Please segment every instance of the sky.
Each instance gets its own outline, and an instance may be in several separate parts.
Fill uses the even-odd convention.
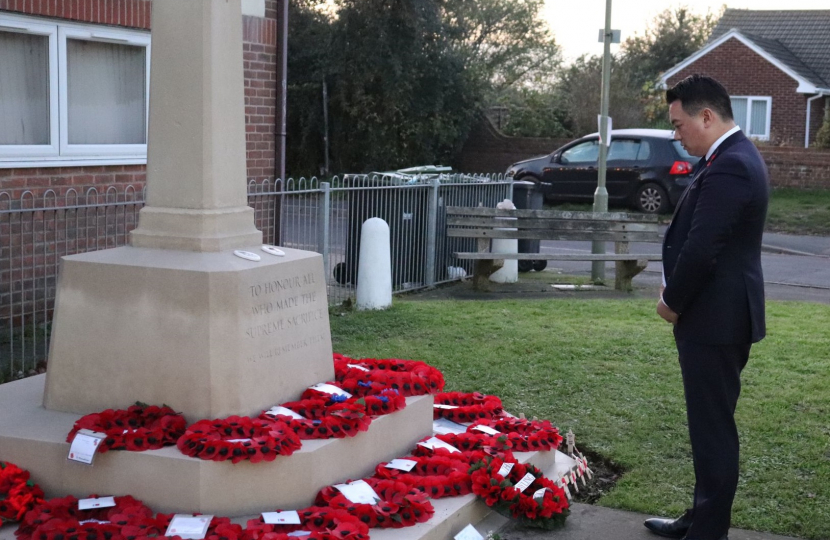
[[[612,5],[611,23],[612,29],[621,29],[621,42],[635,34],[642,35],[649,24],[657,14],[666,9],[687,5],[695,13],[717,12],[724,3],[730,8],[763,10],[830,9],[829,0],[726,0],[696,0],[692,2],[681,2],[661,0],[613,0]],[[564,60],[568,63],[583,54],[602,55],[603,45],[598,40],[598,30],[604,27],[606,0],[546,0],[542,16],[548,20],[556,41],[562,46]],[[611,52],[616,53],[619,45],[612,45]]]

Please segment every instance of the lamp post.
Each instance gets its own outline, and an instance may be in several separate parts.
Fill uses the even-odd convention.
[[[608,113],[609,105],[610,79],[610,65],[611,61],[610,48],[613,37],[619,43],[619,32],[611,31],[611,0],[606,0],[605,23],[602,35],[604,47],[602,70],[602,88],[601,97],[600,132],[601,143],[599,150],[598,184],[594,194],[593,212],[608,212],[608,193],[606,187],[606,169],[607,153],[610,142],[610,134]],[[592,282],[597,283],[605,281],[605,261],[592,261]],[[605,254],[605,241],[593,241],[592,246],[592,254]]]

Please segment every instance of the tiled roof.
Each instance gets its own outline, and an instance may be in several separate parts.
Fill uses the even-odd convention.
[[[830,89],[830,10],[810,10],[774,11],[727,9],[708,40],[712,42],[733,29],[737,29],[743,36],[750,40],[816,86]]]

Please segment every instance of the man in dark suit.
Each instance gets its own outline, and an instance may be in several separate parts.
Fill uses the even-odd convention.
[[[664,283],[656,313],[673,325],[684,387],[695,475],[693,507],[677,520],[647,519],[645,526],[663,536],[693,540],[726,540],[739,471],[739,443],[734,414],[740,391],[740,374],[747,362],[751,345],[765,336],[764,288],[761,261],[761,245],[769,193],[768,171],[759,152],[734,123],[729,95],[724,87],[712,78],[694,75],[679,82],[665,93],[676,137],[690,154],[702,157],[698,172],[680,199],[663,242]]]

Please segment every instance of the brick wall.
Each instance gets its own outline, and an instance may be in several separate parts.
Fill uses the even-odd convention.
[[[504,173],[511,164],[521,160],[540,155],[548,154],[568,142],[570,139],[559,139],[516,137],[510,137],[499,132],[488,118],[482,117],[471,132],[454,164],[454,168],[460,171],[471,173]]]
[[[772,187],[786,187],[806,189],[830,189],[830,151],[826,150],[821,151],[813,149],[776,147],[769,147],[763,146],[759,148],[769,169]]]
[[[41,323],[50,319],[60,256],[127,244],[130,230],[137,226],[137,214],[140,204],[87,210],[62,209],[21,213],[3,213],[12,210],[141,200],[146,178],[145,165],[117,166],[51,167],[0,169],[0,336],[5,328]],[[275,121],[278,86],[276,78],[277,0],[266,0],[266,18],[243,16],[243,50],[247,161],[247,177],[244,181],[273,182],[276,150]],[[0,10],[34,16],[145,29],[150,29],[152,0],[0,0]],[[266,212],[257,211],[257,225],[262,228],[272,227]]]
[[[770,129],[770,140],[771,144],[804,147],[807,95],[796,93],[797,82],[737,39],[731,38],[666,81],[669,86],[690,75],[697,73],[713,77],[721,82],[733,96],[772,96]],[[810,143],[813,142],[824,113],[824,99],[819,99],[812,102]]]
[[[0,0],[0,10],[18,12],[22,14],[42,16],[58,19],[65,19],[88,23],[96,23],[144,29],[150,29],[151,0]]]
[[[247,158],[247,181],[274,180],[275,154],[275,115],[277,99],[276,60],[277,27],[276,20],[277,0],[266,0],[266,18],[243,16],[243,61],[244,67]],[[71,187],[79,190],[110,185],[122,188],[129,174],[134,189],[142,190],[145,182],[144,166],[125,167],[113,166],[109,167],[81,167],[0,169],[0,191],[10,190],[13,199],[18,199],[22,190],[30,190],[39,197],[48,189],[54,189],[60,196]],[[16,12],[22,14],[91,23],[97,23],[150,30],[152,0],[0,0],[0,11]]]

